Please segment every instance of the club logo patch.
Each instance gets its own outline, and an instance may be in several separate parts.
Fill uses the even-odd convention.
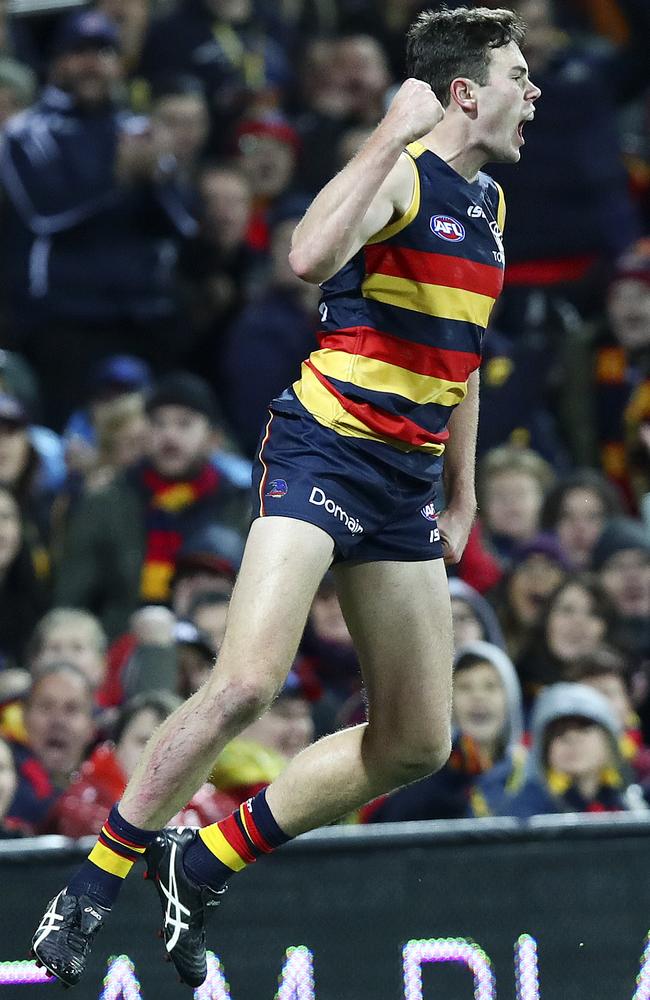
[[[435,521],[438,516],[433,503],[430,503],[421,509],[421,513],[423,517],[429,521]]]
[[[288,486],[286,481],[282,479],[277,479],[270,482],[267,490],[264,495],[267,497],[276,498],[280,498],[284,496],[288,493]]]
[[[464,226],[456,219],[452,217],[444,215],[437,215],[430,218],[430,226],[431,230],[435,235],[444,240],[450,242],[459,242],[464,240],[466,234]]]

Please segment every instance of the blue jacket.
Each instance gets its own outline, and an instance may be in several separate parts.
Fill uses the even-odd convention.
[[[114,167],[119,132],[133,122],[133,116],[110,106],[93,114],[81,114],[68,94],[50,85],[35,106],[9,120],[0,159],[0,181],[7,198],[4,247],[10,248],[3,263],[10,308],[15,322],[30,328],[50,320],[113,324],[126,320],[145,322],[172,317],[175,311],[173,280],[179,242],[196,234],[197,224],[192,214],[192,198],[170,174],[166,181],[121,187],[115,182]]]

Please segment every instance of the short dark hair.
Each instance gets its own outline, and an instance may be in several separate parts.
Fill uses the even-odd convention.
[[[406,63],[407,75],[422,80],[430,85],[443,107],[447,107],[450,101],[450,84],[458,76],[466,76],[484,86],[488,81],[490,50],[502,47],[513,41],[520,46],[525,34],[525,25],[520,16],[511,10],[461,7],[456,9],[443,8],[421,12],[407,32]]]

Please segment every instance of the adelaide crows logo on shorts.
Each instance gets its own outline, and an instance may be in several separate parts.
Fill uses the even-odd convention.
[[[435,521],[438,516],[433,503],[430,503],[421,509],[421,513],[424,518],[430,521]]]
[[[285,480],[281,479],[277,479],[270,482],[267,490],[264,495],[267,497],[276,498],[280,498],[284,496],[288,493],[288,486]]]
[[[430,229],[435,235],[444,240],[450,242],[459,242],[465,239],[465,228],[459,221],[452,217],[444,215],[437,215],[430,218]]]

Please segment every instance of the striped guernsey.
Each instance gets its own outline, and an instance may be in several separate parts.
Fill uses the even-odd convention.
[[[468,376],[480,365],[482,338],[503,283],[504,255],[501,238],[506,210],[501,188],[482,171],[471,184],[435,154],[416,142],[407,147],[415,181],[412,201],[404,214],[375,235],[343,268],[321,286],[319,347],[303,364],[300,380],[272,404],[272,410],[292,411],[300,404],[322,425],[368,446],[408,473],[428,478],[439,474],[451,411],[466,397]]]

